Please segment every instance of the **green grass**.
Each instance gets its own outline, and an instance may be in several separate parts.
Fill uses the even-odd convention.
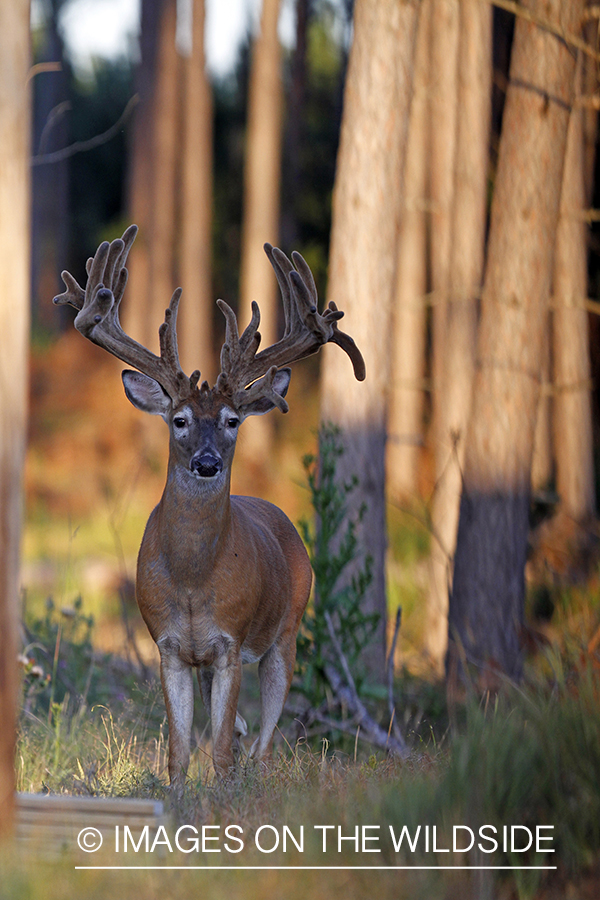
[[[104,890],[136,890],[149,897],[166,890],[174,898],[208,890],[211,896],[308,896],[327,895],[399,897],[493,896],[526,898],[562,896],[558,886],[584,884],[600,861],[600,676],[593,659],[556,662],[560,651],[554,647],[550,679],[541,666],[528,670],[528,680],[522,688],[507,686],[498,696],[470,697],[447,710],[440,690],[414,677],[402,676],[397,685],[399,708],[421,713],[419,728],[407,727],[414,751],[406,762],[394,761],[360,743],[356,752],[316,741],[294,740],[288,722],[270,770],[266,771],[241,756],[234,775],[225,782],[215,779],[209,762],[210,744],[201,719],[196,720],[194,753],[178,821],[195,826],[239,824],[246,842],[241,856],[221,856],[218,862],[236,865],[438,865],[451,862],[472,865],[557,864],[558,871],[415,872],[312,872],[211,873],[136,873],[136,880],[123,874],[74,874],[67,859],[52,870],[52,878],[12,862],[0,874],[0,899],[29,897],[101,896]],[[57,692],[52,702],[41,695],[21,722],[17,760],[18,789],[112,796],[167,798],[165,711],[157,682],[142,688],[110,674],[111,659],[106,657],[100,671],[112,685],[113,699],[101,706]],[[453,825],[469,826],[477,836],[482,826],[515,826],[535,832],[536,826],[552,826],[554,854],[496,852],[492,858],[474,850],[461,857],[425,852],[422,838],[416,852],[394,852],[390,826],[397,836],[405,825],[413,837],[418,826],[437,829],[437,847],[452,847]],[[281,832],[286,824],[297,837],[303,824],[306,837],[305,852],[260,854],[253,845],[253,836],[265,823]],[[337,849],[337,830],[330,831],[328,851],[323,854],[316,825],[333,825],[349,837],[357,826],[378,837],[381,854],[356,853],[350,840]],[[72,622],[72,632],[64,635],[64,657],[88,646],[81,622]],[[212,864],[215,856],[170,856],[160,864]],[[574,888],[568,896],[584,896]]]

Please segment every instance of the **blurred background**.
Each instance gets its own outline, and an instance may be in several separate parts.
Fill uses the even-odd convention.
[[[121,317],[128,333],[155,351],[162,314],[176,285],[184,288],[179,331],[182,366],[214,381],[224,326],[214,300],[222,296],[246,323],[252,298],[261,304],[263,342],[274,341],[282,320],[273,277],[261,247],[265,240],[304,255],[314,273],[321,298],[337,296],[328,284],[332,206],[354,13],[352,0],[205,0],[35,0],[32,6],[31,373],[22,582],[27,610],[40,608],[51,595],[56,606],[71,606],[79,593],[96,620],[95,638],[104,649],[128,649],[132,632],[145,660],[153,654],[133,601],[135,558],[145,520],[163,488],[167,449],[165,426],[132,410],[122,393],[117,362],[82,340],[72,327],[73,311],[51,305],[65,267],[83,282],[85,261],[101,241],[119,236],[130,221],[139,225]],[[407,144],[401,157],[403,200],[379,214],[401,226],[394,253],[395,285],[384,352],[366,351],[371,391],[385,396],[386,495],[365,502],[382,506],[387,533],[376,537],[385,566],[384,602],[392,614],[400,602],[404,615],[396,661],[420,673],[440,674],[446,649],[448,586],[454,555],[468,410],[483,273],[515,29],[512,4],[440,3],[423,3],[406,48],[398,47],[409,85],[406,102],[398,93]],[[529,622],[534,634],[549,628],[559,591],[595,576],[598,423],[596,394],[599,269],[595,218],[596,58],[591,50],[580,84],[582,128],[580,165],[585,189],[579,226],[578,337],[558,337],[552,297],[542,327],[542,389],[536,405],[529,516]],[[329,350],[295,368],[289,415],[244,425],[234,468],[234,490],[262,495],[282,506],[294,522],[312,514],[302,457],[317,448],[316,428],[339,400],[320,405],[319,373]],[[371,340],[358,308],[341,296],[348,330],[360,344]],[[446,310],[463,278],[471,302],[465,328]],[[479,272],[460,274],[460,235],[480,255]],[[580,399],[579,418],[565,426],[558,407],[564,395]],[[476,196],[475,229],[462,203],[465,184]],[[355,246],[367,248],[373,228],[365,213]],[[588,46],[593,49],[597,19],[586,20]],[[572,490],[560,472],[579,472]],[[561,375],[559,345],[570,349]],[[376,296],[363,300],[373,320]],[[465,154],[468,146],[479,148],[479,161]],[[479,100],[470,100],[467,89],[479,89]],[[477,25],[475,6],[486,11]],[[349,366],[340,380],[352,380]]]

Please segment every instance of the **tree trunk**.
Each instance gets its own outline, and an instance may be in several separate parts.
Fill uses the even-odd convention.
[[[546,319],[570,107],[573,101],[575,61],[571,49],[551,32],[517,17],[493,202],[470,424],[468,433],[453,586],[450,603],[448,668],[451,675],[465,662],[519,679],[522,669],[521,634],[524,611],[524,571],[527,543],[532,449],[541,370],[544,323]],[[583,0],[575,0],[567,5],[559,0],[530,0],[526,8],[569,33],[578,33],[583,7]]]
[[[141,58],[136,75],[136,91],[140,98],[135,114],[132,144],[129,155],[129,192],[128,203],[131,219],[139,228],[139,233],[130,253],[128,264],[130,277],[123,304],[123,321],[126,332],[146,346],[154,341],[158,324],[150,321],[150,236],[152,225],[154,167],[154,123],[156,100],[156,80],[161,21],[164,4],[163,0],[141,0],[141,34],[140,38]]]
[[[151,191],[152,205],[149,235],[149,307],[147,326],[150,332],[145,345],[151,347],[158,344],[157,331],[174,289],[175,263],[174,251],[176,234],[177,188],[177,174],[180,116],[180,60],[176,46],[176,29],[177,13],[175,0],[165,0],[161,19],[155,92],[155,101],[153,131],[153,166]]]
[[[21,529],[22,473],[26,439],[27,382],[27,363],[29,328],[30,279],[29,228],[29,135],[30,113],[28,74],[30,59],[30,39],[29,2],[24,0],[0,4],[0,143],[3,161],[0,170],[0,534],[0,839],[10,836],[14,823],[14,761],[18,686],[17,667],[19,604],[19,560]]]
[[[367,382],[355,383],[343,354],[327,347],[322,358],[322,422],[332,421],[343,429],[344,454],[339,463],[339,476],[345,480],[357,475],[360,484],[350,497],[354,513],[364,504],[366,510],[358,531],[358,546],[373,559],[374,577],[366,598],[366,611],[381,615],[376,644],[365,661],[376,676],[383,677],[385,653],[386,590],[385,581],[386,526],[385,521],[384,472],[388,388],[390,380],[391,326],[399,218],[402,205],[401,179],[411,96],[417,6],[396,0],[357,0],[354,12],[354,33],[346,82],[341,137],[334,191],[328,297],[346,312],[349,333],[354,335],[366,359]]]
[[[195,0],[193,8],[192,44],[191,55],[184,60],[184,107],[182,161],[180,282],[184,291],[180,314],[181,320],[179,343],[180,357],[184,371],[189,373],[197,368],[202,369],[202,378],[214,379],[214,348],[212,334],[211,241],[212,206],[212,97],[205,66],[204,37],[205,9],[204,0]]]
[[[240,297],[241,324],[245,327],[251,316],[251,302],[256,299],[261,309],[261,332],[265,346],[274,343],[277,335],[276,279],[263,250],[264,242],[277,243],[279,230],[279,198],[281,171],[281,128],[282,106],[281,51],[278,35],[279,0],[263,0],[260,29],[253,46],[249,90],[249,101],[244,182],[244,197]]]
[[[262,248],[265,242],[278,243],[279,225],[282,137],[282,108],[281,49],[278,34],[280,0],[263,0],[260,29],[253,46],[249,88],[249,102],[245,160],[239,319],[241,329],[247,325],[251,317],[251,304],[254,299],[260,306],[262,345],[269,346],[277,340],[278,299],[275,275]],[[269,453],[273,423],[271,417],[256,417],[246,424],[241,443],[242,452],[256,462],[264,462]]]
[[[423,439],[424,422],[425,354],[427,311],[425,301],[427,286],[427,179],[429,103],[429,55],[431,12],[431,0],[423,0],[420,10],[415,49],[414,82],[406,149],[404,202],[399,231],[395,297],[391,388],[390,395],[389,431],[386,465],[389,496],[399,501],[413,501],[418,493],[418,467]]]
[[[551,387],[552,378],[551,369],[551,326],[550,313],[548,313],[544,327],[544,337],[542,342],[541,385],[537,408],[532,461],[531,486],[534,494],[542,495],[548,488],[554,474],[554,464],[552,430],[552,410]]]
[[[443,346],[436,348],[441,353],[440,382],[437,386],[435,412],[436,483],[432,509],[433,532],[431,554],[431,576],[428,599],[427,649],[436,669],[442,672],[447,643],[448,592],[452,579],[452,562],[455,550],[467,428],[469,419],[474,368],[479,296],[483,277],[491,116],[492,34],[491,7],[477,0],[459,0],[458,91],[458,108],[453,197],[451,220],[451,244]]]
[[[431,208],[431,274],[434,302],[432,313],[432,388],[434,453],[437,459],[436,416],[441,397],[444,363],[443,358],[450,258],[452,201],[453,197],[457,114],[459,15],[459,0],[433,0],[432,9],[430,81],[430,186]],[[436,465],[436,478],[440,474]]]
[[[57,162],[32,166],[31,180],[32,205],[31,224],[31,270],[32,315],[34,323],[48,330],[54,330],[59,322],[48,299],[63,289],[59,273],[66,257],[68,218],[68,159]],[[32,155],[43,154],[62,149],[69,144],[68,114],[69,108],[67,78],[63,65],[61,71],[38,72],[33,82],[33,114]],[[48,4],[42,36],[38,44],[36,62],[52,62],[60,66],[64,60],[63,46],[57,25],[58,5],[56,1]]]
[[[581,217],[585,207],[584,170],[583,110],[575,105],[570,117],[554,263],[553,355],[554,371],[554,416],[557,489],[561,510],[578,523],[586,523],[595,516],[595,505],[589,344],[588,315],[583,303],[587,295],[587,226]]]

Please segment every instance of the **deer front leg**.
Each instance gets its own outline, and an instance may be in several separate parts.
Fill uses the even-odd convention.
[[[161,679],[166,706],[169,729],[169,774],[171,787],[176,795],[181,795],[186,777],[190,754],[190,743],[193,712],[193,678],[192,669],[180,660],[176,653],[159,647],[161,654]]]
[[[211,715],[213,744],[213,763],[216,772],[221,775],[227,774],[234,764],[232,745],[234,729],[236,722],[237,706],[241,684],[242,666],[240,652],[238,648],[231,648],[215,662],[210,690]]]

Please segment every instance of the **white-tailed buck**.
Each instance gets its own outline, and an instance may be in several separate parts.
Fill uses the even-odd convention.
[[[120,239],[102,243],[88,264],[85,291],[68,272],[61,273],[68,290],[53,300],[57,304],[70,304],[78,310],[74,325],[80,333],[135,369],[122,372],[126,395],[136,408],[163,417],[170,431],[168,474],[162,498],[148,520],[138,557],[136,592],[139,608],[160,653],[161,677],[169,723],[169,771],[172,787],[181,791],[189,760],[193,704],[193,669],[197,668],[201,694],[212,719],[213,760],[216,771],[225,774],[233,763],[233,733],[246,734],[246,724],[237,711],[242,663],[259,661],[261,700],[260,732],[250,752],[262,761],[270,756],[274,731],[289,690],[295,658],[297,631],[309,597],[312,573],[306,550],[290,520],[276,507],[261,499],[230,495],[230,474],[239,425],[247,416],[264,414],[277,407],[284,413],[291,370],[283,366],[314,353],[328,340],[338,344],[351,357],[357,379],[365,378],[364,362],[352,339],[338,330],[337,321],[343,314],[332,305],[319,315],[314,279],[302,256],[293,253],[294,266],[280,250],[264,245],[282,292],[285,315],[285,334],[279,342],[259,352],[259,308],[254,302],[251,322],[240,338],[235,315],[226,302],[217,301],[226,319],[226,339],[221,351],[221,371],[212,389],[197,370],[187,377],[180,367],[177,348],[176,319],[181,290],[176,289],[159,330],[160,356],[155,355],[125,334],[120,325],[118,311],[127,280],[126,260],[138,227],[130,226]]]

